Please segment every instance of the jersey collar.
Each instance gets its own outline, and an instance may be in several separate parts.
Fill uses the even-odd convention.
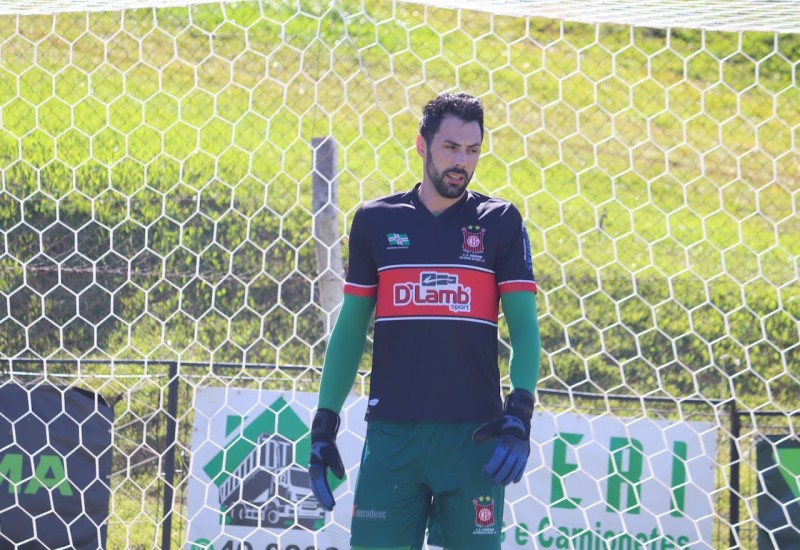
[[[419,189],[422,182],[418,182],[410,192],[411,200],[415,207],[429,214],[437,219],[441,219],[449,217],[460,210],[466,203],[472,195],[471,191],[467,189],[458,200],[437,215],[434,215],[424,204],[419,197]]]

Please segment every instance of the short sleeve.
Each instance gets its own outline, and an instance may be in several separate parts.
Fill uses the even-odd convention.
[[[354,216],[349,237],[348,259],[344,292],[351,295],[366,297],[374,297],[377,292],[378,275],[375,261],[368,240],[369,234],[367,223],[368,218],[366,212],[362,206]]]
[[[495,270],[500,295],[510,292],[525,291],[536,293],[537,289],[533,271],[530,242],[524,222],[518,210],[512,204],[502,213],[502,241]]]

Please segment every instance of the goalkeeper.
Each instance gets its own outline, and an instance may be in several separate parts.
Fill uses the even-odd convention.
[[[340,410],[353,384],[363,354],[370,320],[375,312],[373,359],[365,441],[355,492],[351,534],[352,550],[380,549],[403,550],[422,549],[426,530],[429,544],[455,550],[499,550],[505,486],[522,478],[530,450],[530,425],[539,370],[540,343],[530,245],[521,215],[511,203],[467,190],[479,159],[485,130],[481,100],[463,93],[443,93],[425,105],[415,148],[423,161],[423,180],[408,191],[365,203],[354,215],[350,234],[345,296],[324,361],[318,407],[311,427],[312,448],[309,469],[315,497],[330,511],[336,505],[327,480],[328,469],[341,479],[345,473],[336,444]],[[513,390],[502,400],[498,364],[498,316],[500,303],[508,325],[511,340],[510,379]]]

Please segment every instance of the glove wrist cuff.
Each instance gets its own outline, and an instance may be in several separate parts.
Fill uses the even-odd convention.
[[[325,436],[335,438],[338,432],[340,424],[340,418],[338,414],[330,409],[320,408],[316,412],[312,422],[311,433],[312,438],[319,436]]]
[[[534,409],[534,399],[532,393],[518,387],[508,394],[505,399],[504,412],[507,414],[511,414],[519,418],[529,425]]]

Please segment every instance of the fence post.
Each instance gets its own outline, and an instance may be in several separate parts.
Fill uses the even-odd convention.
[[[316,243],[315,250],[318,279],[319,303],[323,311],[322,315],[325,328],[325,335],[329,335],[339,307],[343,298],[343,269],[341,253],[338,207],[338,157],[337,144],[332,136],[321,138],[313,138],[311,142],[313,153],[312,193],[313,233]]]
[[[162,550],[169,550],[171,546],[171,525],[174,501],[174,488],[175,454],[177,427],[178,389],[179,391],[178,363],[173,361],[169,363],[168,376],[169,376],[167,402],[167,423],[166,444],[162,466],[164,474],[163,510],[162,527]]]
[[[729,548],[739,548],[739,514],[740,496],[740,467],[739,440],[741,432],[741,427],[740,420],[735,397],[730,400],[730,458],[731,462],[730,471],[729,508],[730,523],[729,544]]]

